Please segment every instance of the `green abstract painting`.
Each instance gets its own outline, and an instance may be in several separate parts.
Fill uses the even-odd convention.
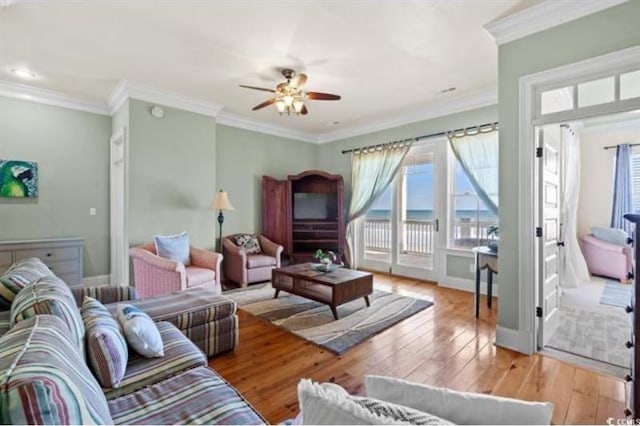
[[[28,161],[6,160],[0,160],[0,197],[17,198],[34,198],[38,196],[38,170],[37,163]]]

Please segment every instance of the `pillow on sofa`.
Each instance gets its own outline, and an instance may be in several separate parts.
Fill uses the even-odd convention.
[[[85,354],[84,345],[85,330],[81,315],[74,298],[68,286],[61,280],[54,276],[41,278],[19,292],[16,296],[11,308],[10,325],[12,327],[19,322],[38,315],[47,314],[54,315],[63,319],[70,331],[77,349],[83,359]]]
[[[156,357],[164,357],[164,352],[163,342],[159,331],[153,320],[144,312],[135,306],[126,304],[121,304],[117,306],[117,317],[129,345],[139,354],[149,358]]]
[[[369,397],[404,405],[420,411],[430,412],[458,424],[494,425],[517,424],[551,424],[553,412],[553,404],[531,402],[488,395],[462,392],[415,383],[389,377],[375,376],[366,376],[365,381],[366,392]]]
[[[128,359],[127,343],[121,331],[120,324],[111,314],[104,305],[94,298],[86,297],[82,304],[81,312],[86,330],[85,336],[88,359],[97,378],[104,388],[117,388],[124,377]]]
[[[160,257],[182,263],[186,266],[190,265],[190,244],[187,232],[183,232],[179,234],[166,236],[158,235],[154,236],[155,247],[157,255]]]
[[[629,236],[624,230],[617,228],[612,228],[592,227],[591,231],[594,237],[601,240],[609,242],[616,245],[624,246],[628,245],[628,240]]]
[[[13,301],[20,290],[40,278],[54,275],[46,265],[39,258],[28,258],[14,263],[5,273],[0,276],[0,310],[5,311],[10,310]]]
[[[450,422],[424,412],[400,405],[374,399],[349,395],[347,391],[335,384],[329,383],[318,384],[303,378],[298,385],[298,395],[302,416],[302,424],[322,424],[329,425],[352,424],[451,424]]]
[[[258,240],[255,235],[247,234],[239,234],[234,237],[235,243],[238,247],[242,248],[248,254],[261,254],[261,248]]]
[[[113,424],[105,396],[96,380],[74,347],[74,343],[67,327],[62,319],[51,315],[39,315],[20,322],[6,334],[0,338],[0,423],[7,424]]]

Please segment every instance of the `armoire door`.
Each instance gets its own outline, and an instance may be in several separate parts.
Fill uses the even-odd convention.
[[[262,183],[262,234],[266,237],[274,242],[283,246],[285,254],[289,252],[289,214],[290,198],[287,180],[278,180],[268,176],[263,176]]]

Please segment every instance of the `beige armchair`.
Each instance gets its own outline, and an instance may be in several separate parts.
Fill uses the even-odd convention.
[[[244,287],[251,283],[267,281],[271,280],[271,270],[281,266],[281,254],[283,250],[283,246],[276,244],[265,237],[261,235],[257,235],[261,250],[261,254],[247,254],[244,249],[236,245],[234,237],[242,234],[236,234],[223,237],[223,249],[224,261],[223,266],[226,278]]]
[[[134,285],[141,298],[149,297],[196,288],[205,288],[211,290],[216,294],[221,294],[220,275],[220,265],[223,258],[222,254],[200,249],[190,246],[190,257],[191,265],[187,266],[179,262],[159,257],[156,253],[155,245],[153,243],[131,248],[129,252],[133,265]]]

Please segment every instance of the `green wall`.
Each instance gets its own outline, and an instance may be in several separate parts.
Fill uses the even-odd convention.
[[[518,330],[518,302],[519,298],[518,277],[519,261],[518,257],[519,229],[518,209],[519,153],[518,133],[519,95],[519,80],[522,76],[612,52],[640,44],[640,0],[631,1],[609,9],[506,44],[499,48],[499,106],[500,128],[500,217],[501,235],[499,264],[500,276],[503,285],[500,290],[501,304],[499,314],[499,325],[505,327]]]
[[[111,117],[8,98],[0,97],[0,158],[37,161],[39,170],[39,197],[35,199],[12,199],[0,198],[0,240],[32,239],[76,236],[84,238],[84,276],[109,274],[109,184],[108,180],[109,154],[109,141],[111,133]],[[89,216],[89,208],[97,208],[97,216]]]
[[[217,135],[216,176],[217,188],[226,190],[235,210],[226,213],[223,228],[224,235],[240,232],[259,232],[261,228],[262,196],[262,176],[266,175],[284,180],[289,175],[316,168],[317,145],[223,125],[217,125],[216,130]]]
[[[134,245],[151,241],[155,234],[174,234],[187,230],[193,245],[205,248],[214,248],[214,213],[208,210],[216,189],[215,159],[216,155],[216,124],[214,118],[163,106],[165,118],[157,119],[149,114],[153,104],[133,99],[129,101],[129,183],[129,244]]]

